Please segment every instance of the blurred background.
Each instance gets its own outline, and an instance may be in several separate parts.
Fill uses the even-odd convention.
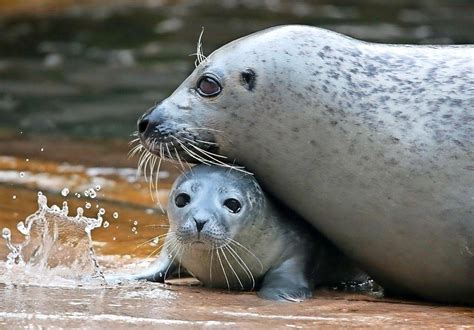
[[[36,210],[36,192],[41,189],[56,203],[68,198],[71,208],[92,202],[82,194],[85,190],[100,184],[102,188],[91,208],[86,210],[92,216],[99,206],[107,206],[106,218],[113,224],[105,231],[94,231],[98,249],[105,253],[136,253],[132,248],[160,231],[147,225],[166,220],[150,197],[147,184],[134,176],[137,159],[127,159],[128,145],[138,117],[148,108],[171,93],[194,68],[194,54],[199,34],[204,26],[203,46],[205,54],[238,37],[278,24],[306,24],[327,28],[357,38],[376,42],[426,44],[461,44],[474,43],[474,0],[306,0],[63,0],[0,0],[0,226],[14,227],[17,222]],[[165,205],[169,187],[178,172],[166,164],[163,169],[159,193]],[[121,214],[118,220],[108,216],[116,211]],[[143,255],[155,248],[147,245]],[[66,195],[60,193],[65,187],[71,192]],[[0,259],[6,251],[0,245]]]
[[[462,44],[474,42],[474,0],[323,0],[311,1],[289,0],[146,0],[0,0],[0,129],[3,136],[22,131],[24,136],[43,135],[69,136],[92,139],[115,138],[127,140],[139,115],[156,102],[167,96],[192,71],[194,59],[188,55],[194,52],[201,27],[205,28],[203,39],[205,54],[236,38],[272,26],[282,24],[305,24],[323,27],[365,40],[390,43],[439,44]]]

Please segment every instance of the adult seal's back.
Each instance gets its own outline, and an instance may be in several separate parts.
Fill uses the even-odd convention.
[[[172,95],[142,117],[138,126],[142,143],[153,153],[180,161],[218,163],[226,156],[226,162],[242,164],[255,174],[266,190],[273,193],[325,234],[344,251],[358,261],[388,290],[445,302],[474,302],[474,46],[398,46],[362,42],[326,30],[302,26],[285,26],[266,30],[232,42],[216,51],[203,61]]]

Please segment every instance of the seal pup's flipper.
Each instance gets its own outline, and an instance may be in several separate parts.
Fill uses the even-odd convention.
[[[300,302],[312,297],[312,292],[307,275],[304,272],[305,268],[302,262],[301,258],[292,258],[285,261],[279,265],[269,270],[265,275],[260,289],[257,293],[258,296],[264,299],[281,301]]]
[[[154,282],[164,283],[165,280],[169,278],[177,272],[179,264],[172,258],[170,258],[166,248],[163,248],[159,255],[158,259],[147,269],[141,273],[137,274],[126,274],[106,275],[105,278],[106,282],[110,284],[117,284],[130,281],[138,281],[142,280]]]

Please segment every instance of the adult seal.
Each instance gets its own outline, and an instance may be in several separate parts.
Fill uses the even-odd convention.
[[[260,297],[271,300],[294,301],[301,301],[312,296],[312,291],[316,286],[327,285],[338,285],[342,283],[359,284],[369,283],[366,275],[359,270],[327,240],[291,211],[274,203],[270,198],[266,196],[253,176],[244,173],[215,166],[199,165],[184,173],[176,180],[171,190],[167,209],[170,225],[162,251],[153,266],[141,274],[129,276],[118,276],[118,279],[148,280],[162,282],[184,269],[202,282],[205,286],[238,290],[250,290],[257,289]]]
[[[171,96],[160,103],[139,120],[138,128],[142,143],[150,151],[164,156],[191,162],[221,162],[217,155],[225,155],[229,164],[235,161],[254,173],[265,190],[273,194],[322,232],[341,249],[354,259],[388,290],[401,294],[411,294],[436,301],[474,303],[474,46],[410,46],[367,43],[322,29],[303,26],[283,26],[262,31],[227,44],[205,59]]]

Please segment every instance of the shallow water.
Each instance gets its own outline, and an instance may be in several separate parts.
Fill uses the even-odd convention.
[[[13,271],[14,282],[3,260],[0,267],[0,327],[15,325],[17,327],[29,326],[107,328],[112,327],[149,327],[164,326],[178,328],[211,326],[217,328],[228,326],[243,328],[258,327],[273,327],[278,328],[328,326],[378,327],[397,326],[472,327],[474,320],[473,308],[441,306],[384,298],[372,293],[356,293],[321,290],[315,292],[315,298],[300,304],[285,304],[261,300],[253,293],[241,293],[201,288],[195,280],[188,279],[174,280],[165,285],[154,283],[130,283],[119,286],[93,285],[89,283],[66,283],[59,281],[31,281],[31,277],[22,275],[20,268]],[[40,150],[42,145],[47,151],[55,141],[43,140],[39,142],[29,141],[28,148],[37,145],[37,153],[29,151],[30,157],[28,163],[24,157],[0,157],[0,225],[14,228],[17,222],[37,209],[37,191],[42,190],[49,198],[49,202],[59,204],[67,198],[71,210],[90,202],[94,207],[85,210],[86,214],[94,216],[99,208],[105,208],[104,220],[109,221],[111,225],[93,230],[92,235],[100,266],[105,274],[124,273],[133,273],[145,268],[153,261],[153,257],[147,257],[158,248],[150,239],[166,231],[167,219],[150,197],[147,184],[134,176],[133,161],[123,160],[123,168],[110,167],[114,164],[105,156],[95,158],[95,163],[87,166],[75,166],[50,160]],[[163,169],[169,176],[162,179],[162,203],[166,205],[166,195],[172,180],[178,174],[171,166]],[[74,195],[98,184],[102,185],[97,198],[78,198]],[[5,260],[7,252],[5,245],[0,243],[0,259]],[[83,148],[92,151],[99,146],[82,141]],[[21,144],[13,143],[17,154],[26,153]],[[73,150],[77,147],[77,141],[63,144]],[[66,198],[60,194],[65,186],[71,190]],[[13,229],[14,239],[18,242],[21,236]],[[118,151],[110,148],[110,156]],[[113,212],[118,212],[118,219],[114,219]],[[77,154],[79,163],[84,163]]]

